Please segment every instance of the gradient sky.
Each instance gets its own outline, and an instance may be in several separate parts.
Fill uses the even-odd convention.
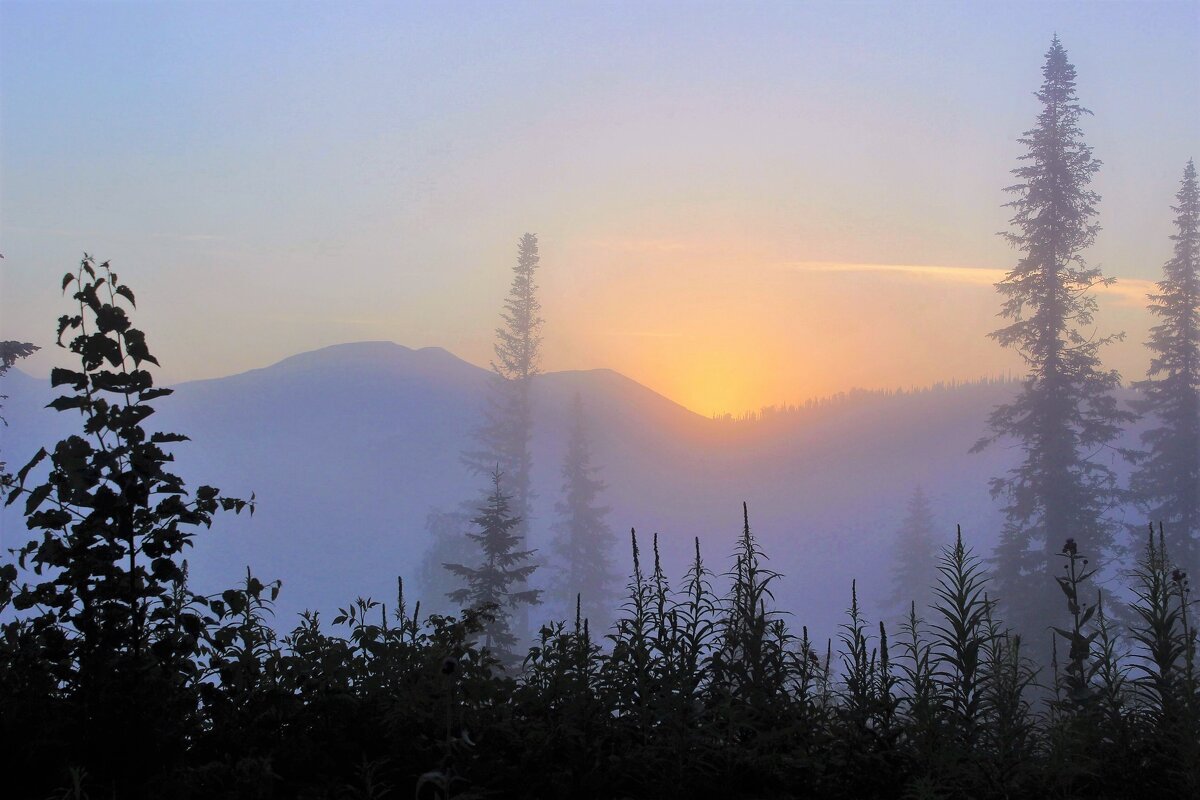
[[[612,367],[704,414],[799,400],[848,388],[911,386],[1019,370],[1018,360],[986,339],[1000,304],[991,286],[1017,258],[995,233],[1007,227],[1004,187],[1022,149],[1015,139],[1034,122],[1042,56],[1056,31],[1078,70],[1086,138],[1104,164],[1096,182],[1103,230],[1088,259],[1122,282],[1102,298],[1099,328],[1129,333],[1106,359],[1133,380],[1146,369],[1144,292],[1170,254],[1171,204],[1186,159],[1200,156],[1200,2],[972,3],[65,3],[0,1],[0,338],[52,343],[54,320],[67,310],[57,280],[86,251],[109,261],[139,294],[139,316],[169,380],[216,376],[270,363],[295,352],[346,341],[383,338],[411,346],[438,345],[485,366],[520,234],[535,231],[541,240],[546,369]],[[62,353],[48,352],[27,363],[43,375]]]

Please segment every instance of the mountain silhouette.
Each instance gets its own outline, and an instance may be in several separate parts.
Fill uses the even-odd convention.
[[[833,634],[855,576],[869,608],[888,594],[893,536],[914,485],[925,486],[947,542],[960,522],[967,542],[987,553],[1000,523],[986,484],[1013,456],[1002,449],[983,455],[968,455],[990,409],[1013,394],[1014,383],[978,383],[898,394],[855,392],[801,409],[738,423],[702,417],[611,369],[550,372],[535,379],[534,483],[537,494],[530,544],[545,554],[567,433],[569,402],[577,391],[583,400],[614,531],[636,529],[647,539],[657,531],[669,575],[681,576],[697,535],[709,568],[722,573],[741,526],[741,501],[749,501],[751,523],[783,581],[777,585],[777,602],[822,635]],[[365,594],[392,604],[397,574],[412,579],[429,542],[424,523],[431,509],[451,510],[478,498],[485,479],[470,475],[459,459],[479,421],[490,373],[440,348],[411,349],[391,342],[358,342],[297,354],[270,366],[220,378],[180,383],[172,396],[157,401],[150,428],[185,433],[193,440],[176,448],[178,469],[192,488],[207,482],[234,496],[256,495],[258,509],[252,518],[219,517],[212,531],[201,531],[188,561],[197,587],[214,591],[232,585],[248,564],[263,579],[283,579],[276,615],[284,628],[303,607],[329,611]],[[78,419],[42,408],[54,395],[47,383],[13,369],[1,384],[9,427],[0,429],[0,453],[14,470],[35,452],[78,428]],[[0,544],[13,548],[27,539],[17,502],[0,516]],[[627,570],[629,555],[623,548],[616,561]]]

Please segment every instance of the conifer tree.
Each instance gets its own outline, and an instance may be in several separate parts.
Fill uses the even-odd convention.
[[[1159,425],[1142,433],[1142,442],[1148,448],[1147,457],[1130,478],[1133,496],[1145,504],[1152,521],[1164,524],[1166,542],[1175,559],[1193,569],[1200,565],[1200,192],[1195,165],[1189,159],[1177,197],[1173,257],[1164,265],[1164,276],[1150,302],[1149,310],[1162,321],[1152,329],[1147,345],[1153,354],[1147,379],[1137,384],[1143,396],[1137,410],[1151,414]]]
[[[518,549],[523,539],[516,532],[522,521],[510,512],[510,497],[501,491],[501,472],[497,470],[492,473],[492,491],[472,522],[479,528],[479,533],[467,533],[468,537],[479,545],[483,559],[476,568],[459,563],[445,563],[445,568],[465,581],[466,586],[449,593],[449,598],[470,608],[487,610],[495,617],[483,628],[483,643],[503,664],[515,663],[513,649],[518,641],[510,626],[511,611],[519,607],[539,604],[541,590],[513,589],[524,585],[537,566],[528,562],[535,551]]]
[[[520,240],[509,293],[502,312],[503,325],[496,330],[495,357],[491,365],[493,374],[489,387],[484,423],[472,433],[478,448],[463,455],[464,462],[476,475],[486,475],[498,468],[506,477],[513,513],[518,520],[514,533],[521,543],[528,537],[534,496],[531,484],[532,463],[531,444],[533,424],[531,389],[532,381],[540,372],[541,325],[540,304],[537,298],[536,272],[540,263],[536,234],[526,233]],[[515,626],[520,636],[528,630],[523,609],[516,615]]]
[[[587,434],[582,401],[577,393],[573,398],[571,410],[572,427],[562,468],[562,500],[554,506],[559,518],[553,526],[552,550],[559,558],[559,571],[553,590],[556,604],[563,612],[574,610],[576,595],[580,597],[581,613],[592,622],[593,627],[608,625],[616,595],[615,588],[616,578],[612,554],[616,538],[605,520],[609,508],[597,504],[598,497],[606,485],[596,474],[599,469],[591,464],[591,445]]]
[[[909,501],[906,515],[896,535],[892,601],[897,607],[908,609],[914,600],[920,608],[926,606],[932,598],[932,589],[938,574],[939,547],[934,533],[935,527],[932,509],[928,497],[921,486],[914,489]]]
[[[1134,416],[1118,408],[1113,392],[1120,384],[1118,372],[1102,368],[1099,349],[1122,335],[1097,336],[1093,324],[1097,303],[1091,288],[1112,283],[1098,268],[1088,267],[1082,255],[1097,235],[1096,206],[1100,197],[1088,187],[1100,164],[1083,140],[1079,120],[1088,112],[1076,99],[1074,67],[1056,36],[1044,60],[1042,85],[1036,95],[1043,107],[1035,126],[1019,140],[1027,149],[1014,173],[1019,182],[1007,189],[1018,196],[1011,202],[1013,231],[1002,235],[1022,254],[1017,264],[996,287],[1004,299],[1000,315],[1012,321],[990,335],[1001,345],[1018,350],[1028,368],[1018,398],[995,409],[989,417],[989,433],[972,448],[977,451],[999,439],[1014,439],[1023,451],[1023,462],[991,483],[993,496],[1003,499],[1006,522],[995,554],[997,593],[1011,604],[1009,619],[1019,627],[1033,627],[1058,609],[1057,589],[1047,572],[1064,540],[1071,538],[1101,558],[1113,544],[1113,524],[1106,514],[1121,498],[1108,456],[1121,427]]]
[[[532,409],[530,391],[532,379],[540,374],[541,319],[535,279],[540,260],[536,235],[526,233],[519,242],[518,258],[509,292],[502,314],[503,325],[496,329],[495,358],[491,364],[494,378],[490,385],[485,421],[473,434],[479,449],[464,454],[465,463],[477,474],[490,474],[498,464],[512,490],[514,512],[521,518],[520,533],[525,533],[532,494],[530,484],[532,461],[529,445],[532,433]]]

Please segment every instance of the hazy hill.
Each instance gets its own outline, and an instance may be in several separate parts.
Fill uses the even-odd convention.
[[[589,414],[597,462],[604,468],[611,524],[625,543],[630,526],[647,536],[658,530],[671,575],[680,575],[694,536],[700,536],[708,566],[722,572],[741,526],[741,501],[746,500],[773,567],[787,575],[777,592],[781,604],[823,635],[832,634],[855,575],[868,606],[886,598],[893,534],[913,486],[924,485],[948,539],[960,521],[968,541],[989,549],[998,520],[986,483],[1012,454],[1002,449],[968,456],[989,409],[1014,391],[1013,384],[976,384],[898,395],[859,393],[760,421],[735,423],[701,417],[611,370],[552,372],[537,380],[538,426],[535,439],[536,531],[543,534],[553,517],[570,398],[579,391]],[[180,470],[193,486],[205,481],[236,495],[257,494],[258,510],[252,520],[223,519],[200,539],[190,563],[197,583],[214,590],[234,582],[249,564],[258,576],[285,581],[278,608],[284,623],[303,606],[329,610],[361,593],[392,601],[396,574],[412,577],[428,541],[423,525],[428,512],[475,498],[481,481],[468,475],[458,459],[482,407],[488,373],[439,348],[411,349],[383,341],[333,346],[234,376],[181,384],[174,395],[157,402],[156,428],[187,433],[194,441],[177,448]],[[10,427],[0,431],[0,453],[14,467],[71,429],[72,418],[40,408],[52,397],[48,384],[13,370],[0,386]],[[0,538],[6,548],[24,540],[23,523],[11,508],[0,519]]]

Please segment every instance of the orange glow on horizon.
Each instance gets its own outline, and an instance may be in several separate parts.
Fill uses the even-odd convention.
[[[611,367],[703,416],[754,411],[769,405],[792,404],[856,388],[895,389],[1023,372],[1018,355],[1001,348],[986,335],[1001,325],[993,283],[1004,275],[1003,269],[788,261],[757,254],[722,257],[736,248],[718,247],[716,255],[655,240],[642,249],[622,242],[622,258],[614,258],[611,247],[580,249],[563,259],[572,269],[546,275],[547,369]],[[1131,381],[1143,376],[1145,356],[1141,346],[1150,323],[1142,302],[1148,281],[1124,281],[1100,294],[1102,328],[1127,333],[1126,341],[1111,347],[1105,359]]]
[[[756,409],[764,405],[762,399],[770,390],[768,368],[754,355],[755,343],[745,342],[746,351],[740,352],[730,346],[703,348],[692,357],[671,359],[669,363],[660,363],[646,375],[636,379],[687,408],[703,416]]]

